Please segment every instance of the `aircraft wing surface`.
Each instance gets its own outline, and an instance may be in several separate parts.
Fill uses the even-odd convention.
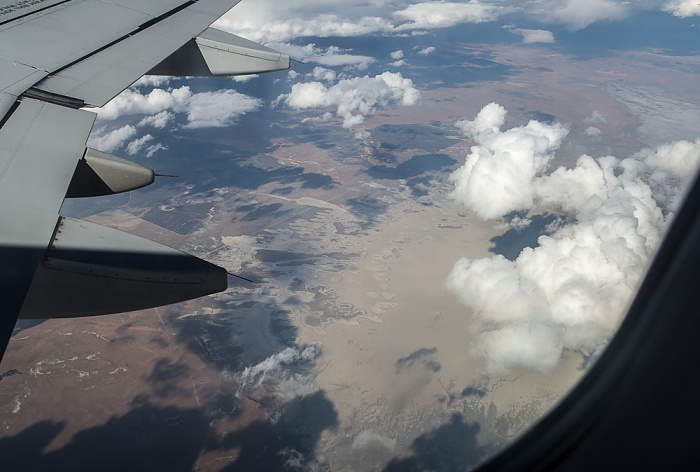
[[[0,358],[4,352],[17,319],[81,316],[121,312],[158,306],[224,290],[227,286],[227,272],[222,268],[150,241],[84,221],[62,217],[59,212],[64,198],[104,195],[137,189],[154,181],[152,170],[85,146],[96,115],[84,108],[103,106],[144,74],[185,75],[238,75],[285,69],[291,64],[288,56],[208,26],[241,0],[0,0],[0,291],[4,308],[0,314]]]

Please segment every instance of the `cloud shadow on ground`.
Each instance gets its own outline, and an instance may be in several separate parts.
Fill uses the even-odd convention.
[[[452,171],[457,161],[445,154],[439,153],[427,154],[416,155],[401,163],[395,166],[379,165],[372,166],[364,172],[374,179],[381,180],[404,180],[411,190],[414,197],[420,197],[428,195],[427,188],[433,187],[439,173]]]
[[[376,225],[379,217],[387,211],[390,205],[370,195],[362,195],[362,196],[351,198],[345,201],[345,205],[360,221],[359,226],[362,231]]]
[[[437,347],[431,348],[422,348],[400,359],[396,363],[396,372],[399,373],[403,370],[411,368],[415,364],[420,364],[425,368],[433,372],[437,372],[441,369],[441,365],[433,357],[437,352]]]
[[[248,470],[278,471],[303,469],[316,462],[315,449],[323,431],[338,428],[338,415],[333,405],[327,398],[324,391],[318,391],[310,395],[293,399],[285,405],[277,427],[272,427],[268,421],[257,421],[241,431],[227,435],[217,447],[226,450],[239,447],[241,451],[234,463],[221,470],[227,471]]]
[[[0,439],[0,461],[2,469],[7,472],[68,470],[75,471],[148,471],[155,470],[188,471],[193,469],[207,430],[208,421],[200,410],[146,405],[137,407],[120,417],[112,417],[105,424],[80,431],[62,448],[44,453],[44,449],[61,433],[65,426],[63,422],[40,421],[13,436]]]
[[[387,464],[382,472],[416,472],[428,470],[437,470],[445,472],[468,470],[483,460],[488,452],[484,447],[480,446],[477,437],[480,430],[479,424],[466,422],[461,414],[455,413],[451,417],[448,423],[420,436],[414,440],[411,446],[412,456],[400,459],[394,459]]]
[[[139,405],[120,417],[112,417],[104,424],[79,431],[63,447],[47,452],[43,452],[66,427],[65,422],[39,421],[13,436],[0,438],[0,462],[3,472],[68,470],[75,471],[142,471],[165,470],[174,472],[195,470],[202,454],[208,451],[229,451],[235,458],[224,470],[255,470],[276,471],[289,470],[288,466],[296,462],[304,466],[317,462],[315,449],[323,431],[338,427],[338,414],[322,390],[310,395],[295,398],[282,407],[282,414],[276,424],[261,420],[255,421],[246,427],[220,438],[209,434],[211,419],[205,413],[205,408],[180,408],[172,406]]]

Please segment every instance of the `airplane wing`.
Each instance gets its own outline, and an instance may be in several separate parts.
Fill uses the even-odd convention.
[[[152,170],[85,146],[96,116],[83,108],[103,106],[144,74],[205,76],[249,74],[290,68],[289,56],[208,26],[241,0],[0,0],[0,290],[3,310],[0,316],[0,358],[4,353],[17,318],[44,318],[82,316],[137,310],[172,303],[224,290],[227,286],[226,270],[191,256],[144,239],[84,221],[61,217],[60,208],[65,197],[86,197],[130,191],[153,182]]]

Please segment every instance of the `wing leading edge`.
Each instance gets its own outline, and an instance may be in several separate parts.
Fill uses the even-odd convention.
[[[141,187],[153,181],[153,171],[85,146],[96,115],[80,107],[102,106],[147,72],[174,75],[238,75],[286,69],[290,67],[290,57],[230,34],[208,28],[213,21],[237,4],[239,0],[153,0],[147,3],[135,0],[52,0],[14,1],[0,0],[0,222],[0,277],[5,311],[0,317],[0,357],[4,354],[17,318],[41,318],[83,316],[135,310],[172,303],[224,290],[227,286],[226,270],[191,256],[144,239],[90,223],[60,216],[59,210],[65,196],[89,196],[116,193]]]

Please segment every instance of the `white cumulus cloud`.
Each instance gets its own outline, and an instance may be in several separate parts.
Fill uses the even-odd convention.
[[[539,43],[555,43],[555,38],[552,32],[547,30],[539,29],[528,29],[516,28],[511,26],[506,28],[512,33],[522,36],[522,42],[526,44]]]
[[[301,62],[313,62],[331,67],[340,66],[352,66],[359,69],[366,69],[369,64],[375,61],[374,57],[353,54],[349,54],[348,50],[342,49],[336,46],[331,46],[325,49],[316,47],[316,45],[312,43],[303,46],[286,43],[277,43],[269,45],[277,50],[288,54],[292,57]]]
[[[155,88],[145,95],[135,88],[128,88],[104,106],[95,110],[99,119],[112,120],[124,115],[145,114],[156,114],[169,109],[173,109],[182,105],[190,98],[192,94],[189,87],[183,86],[179,88],[170,90]]]
[[[145,75],[140,77],[137,81],[132,84],[132,87],[139,87],[143,86],[158,87],[168,85],[172,77],[167,76]]]
[[[335,82],[337,75],[333,70],[328,69],[321,67],[315,67],[311,74],[315,80],[321,80],[329,82]]]
[[[599,139],[602,134],[601,130],[600,129],[596,127],[590,126],[585,129],[584,132],[585,135],[593,139]]]
[[[392,105],[405,106],[412,106],[420,103],[420,94],[410,79],[405,78],[399,73],[385,72],[374,77],[366,76],[340,80],[336,84],[328,86],[320,82],[295,83],[290,93],[280,96],[277,101],[282,102],[288,107],[299,110],[317,108],[334,108],[336,115],[344,119],[343,127],[350,128],[363,122],[366,115],[372,114],[378,109],[384,109]]]
[[[396,444],[396,440],[392,438],[386,437],[379,434],[370,429],[366,429],[357,434],[353,440],[352,447],[354,449],[362,448],[374,445],[378,445],[383,447],[390,451],[394,451]]]
[[[214,26],[220,29],[237,34],[254,41],[263,43],[282,42],[299,37],[317,36],[322,37],[336,36],[343,37],[359,36],[379,32],[390,31],[394,28],[391,22],[385,18],[367,16],[353,19],[349,18],[344,18],[332,13],[319,13],[311,17],[272,18],[264,14],[260,14],[252,16],[242,13],[240,9],[236,8],[215,22]],[[276,1],[270,8],[272,10],[279,9]]]
[[[410,5],[404,9],[394,12],[394,17],[407,22],[398,25],[396,29],[420,29],[443,28],[463,23],[480,23],[494,21],[502,14],[510,10],[509,8],[488,4],[481,3],[477,0],[472,0],[466,3],[434,1],[418,3]]]
[[[141,151],[144,145],[145,145],[154,139],[152,135],[148,134],[140,138],[136,139],[132,141],[127,145],[126,150],[129,155],[134,155]]]
[[[567,0],[564,2],[556,2],[552,4],[553,8],[550,12],[545,14],[547,19],[550,21],[563,23],[573,30],[579,30],[585,28],[595,22],[603,20],[618,20],[627,16],[630,12],[630,8],[626,4],[613,0]]]
[[[623,19],[641,11],[651,11],[658,10],[667,12],[679,17],[687,17],[700,15],[700,4],[695,0],[639,0],[631,1],[609,0],[539,0],[535,2],[528,2],[521,11],[541,22],[558,23],[566,25],[573,30],[580,30],[598,21],[615,21]]]
[[[144,126],[152,126],[158,129],[163,129],[174,117],[173,113],[164,110],[156,114],[147,116],[140,121],[138,125],[139,127]]]
[[[188,86],[182,86],[178,88],[167,90],[156,88],[145,94],[134,88],[127,89],[103,107],[96,109],[99,118],[103,120],[112,120],[125,115],[137,115],[141,114],[150,115],[140,122],[144,125],[151,125],[157,127],[164,127],[173,117],[173,113],[180,113],[186,115],[187,121],[183,126],[187,128],[215,127],[226,126],[243,114],[258,109],[262,104],[261,100],[241,94],[233,90],[225,89],[212,92],[193,93]]]
[[[375,61],[375,59],[369,56],[345,54],[328,54],[330,55],[317,56],[313,56],[306,59],[309,61],[332,67],[337,66],[354,65],[361,69],[366,69],[369,64]]]
[[[224,126],[229,124],[238,117],[246,113],[258,109],[262,104],[261,100],[241,94],[233,90],[222,90],[214,92],[207,92],[192,94],[186,106],[186,110],[188,121],[185,127],[191,128],[214,127]]]
[[[674,0],[664,3],[663,10],[673,14],[675,16],[683,18],[693,16],[700,16],[700,3],[696,0]]]
[[[161,150],[166,150],[169,148],[161,143],[157,143],[152,145],[147,146],[145,153],[145,157],[148,158],[152,157],[155,153]]]
[[[569,130],[560,124],[546,125],[534,120],[525,125],[501,133],[500,128],[505,123],[506,111],[502,106],[492,103],[483,108],[473,121],[459,121],[455,125],[479,144],[473,147],[465,165],[458,170],[450,177],[455,183],[455,189],[451,195],[455,200],[469,207],[479,216],[486,219],[496,218],[511,211],[528,209],[532,206],[534,199],[533,179],[542,175]],[[488,199],[483,198],[485,194],[489,195]]]
[[[597,123],[605,123],[608,121],[607,120],[600,112],[596,110],[597,111],[593,111],[591,115],[587,117],[582,120],[586,123],[594,124]]]
[[[124,143],[136,135],[137,131],[136,128],[130,125],[126,125],[114,130],[108,131],[106,127],[102,127],[92,132],[92,133],[88,140],[88,146],[106,152],[111,152],[122,147]]]
[[[396,33],[420,29],[444,28],[463,23],[480,23],[497,20],[500,16],[517,8],[484,3],[474,0],[466,2],[447,2],[433,1],[416,3],[406,0],[391,1],[387,0],[373,0],[360,6],[346,2],[332,1],[300,0],[281,3],[274,0],[260,0],[256,2],[242,2],[217,21],[213,26],[258,42],[269,43],[289,41],[294,38],[314,36],[325,37],[337,36],[344,37],[383,33]]]
[[[144,154],[148,158],[152,157],[158,151],[167,149],[167,147],[161,143],[148,144],[154,140],[153,135],[147,134],[140,138],[135,139],[128,143],[126,150],[127,154],[134,155],[140,153]]]
[[[472,352],[486,359],[488,373],[500,373],[518,365],[547,372],[557,365],[565,348],[594,356],[605,344],[616,328],[634,292],[671,216],[700,161],[700,139],[694,142],[682,141],[643,151],[623,159],[609,156],[596,159],[583,154],[573,168],[550,169],[552,154],[566,137],[566,128],[559,124],[544,124],[536,122],[502,131],[506,113],[498,104],[488,104],[474,120],[460,122],[459,127],[475,141],[463,166],[452,175],[455,186],[453,197],[484,218],[501,218],[516,210],[527,210],[532,214],[559,214],[559,224],[547,235],[540,236],[537,248],[526,248],[512,261],[500,255],[489,258],[458,260],[444,285],[473,310],[474,325],[479,333]]]
[[[573,30],[579,30],[599,21],[616,21],[643,10],[663,10],[680,17],[686,17],[700,14],[700,6],[696,0],[637,0],[633,1],[609,0],[541,0],[526,2],[512,0],[488,1],[484,0],[456,1],[372,0],[358,4],[336,0],[296,0],[284,2],[273,0],[259,0],[255,2],[242,2],[215,23],[216,27],[262,43],[283,42],[302,37],[345,37],[375,34],[418,34],[429,29],[444,28],[466,23],[481,23],[495,21],[510,13],[518,13],[542,23],[564,24]]]

